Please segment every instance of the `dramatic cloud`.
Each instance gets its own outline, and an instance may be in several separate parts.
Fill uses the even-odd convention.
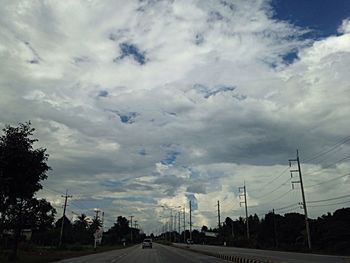
[[[59,195],[67,189],[74,196],[70,209],[76,213],[92,213],[92,209],[98,207],[105,211],[106,225],[110,226],[118,215],[134,215],[145,231],[156,231],[160,221],[168,214],[171,207],[186,206],[187,213],[190,199],[193,205],[195,226],[216,225],[215,208],[218,199],[222,204],[222,218],[243,216],[243,210],[239,206],[238,187],[246,183],[251,212],[262,214],[274,208],[289,207],[300,211],[297,204],[300,200],[299,185],[292,191],[287,159],[294,159],[298,147],[301,157],[308,200],[320,200],[348,194],[350,157],[349,140],[331,150],[333,146],[350,134],[350,80],[350,28],[348,19],[340,22],[337,35],[316,39],[309,38],[309,30],[276,19],[270,1],[260,0],[238,1],[199,1],[195,0],[161,1],[5,1],[0,12],[0,95],[1,126],[31,120],[40,144],[48,149],[52,171],[39,196],[46,197],[58,207],[63,203]],[[310,215],[314,217],[338,207],[310,207]],[[330,150],[326,155],[313,159],[318,152]],[[321,183],[342,176],[325,184]]]

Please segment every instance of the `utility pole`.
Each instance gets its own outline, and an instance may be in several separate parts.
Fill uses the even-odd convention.
[[[181,238],[181,233],[180,230],[181,232],[180,225],[181,213],[179,209],[178,214],[178,231]],[[180,241],[180,238],[179,239]]]
[[[292,162],[297,162],[298,168],[297,170],[290,170],[291,174],[291,178],[293,178],[293,174],[294,172],[298,172],[299,176],[299,181],[292,181],[292,187],[294,190],[294,184],[300,183],[301,189],[302,199],[302,203],[304,211],[305,219],[306,232],[307,234],[308,247],[311,251],[312,247],[311,242],[311,237],[308,218],[307,208],[304,190],[303,182],[302,177],[301,168],[298,150],[297,151],[297,157],[298,158],[289,160],[289,164],[290,168],[292,166]]]
[[[132,225],[132,220],[134,216],[130,216],[131,221],[131,225],[130,232],[131,242],[133,242],[133,236],[132,232],[134,231],[132,231],[133,223]]]
[[[192,214],[191,199],[189,202],[190,216],[190,240],[192,240]]]
[[[172,209],[169,210],[171,211],[170,218],[170,242],[172,242],[172,238],[173,226],[173,220]]]
[[[67,188],[66,193],[67,194],[60,196],[66,199],[65,200],[63,208],[64,208],[63,211],[62,221],[60,235],[59,243],[59,247],[63,246],[62,245],[63,236],[64,230],[65,212],[66,214],[67,200],[68,198],[72,198],[72,196],[70,195],[68,195],[68,190]]]
[[[232,218],[231,225],[231,233],[233,240],[234,238],[234,222]]]
[[[217,209],[218,215],[218,227],[220,230],[221,226],[220,211],[220,204],[218,199],[217,203],[218,211]]]
[[[183,222],[184,236],[184,243],[186,243],[186,228],[185,213],[185,207],[183,207]]]
[[[99,209],[96,209],[94,210],[95,214],[95,218],[98,219],[99,218],[98,213],[99,215],[100,211]]]
[[[276,224],[275,213],[274,209],[272,210],[273,218],[274,234],[275,247],[277,248],[278,246],[277,229]]]
[[[104,222],[104,212],[102,212],[102,218],[101,223],[103,228]]]
[[[241,201],[240,202],[240,207],[243,202],[245,205],[246,222],[247,236],[248,241],[250,237],[249,227],[248,212],[248,206],[247,202],[246,189],[245,183],[244,181],[244,185],[243,187],[239,187],[239,193],[240,193],[239,195],[240,201],[242,197],[244,198],[244,201]]]

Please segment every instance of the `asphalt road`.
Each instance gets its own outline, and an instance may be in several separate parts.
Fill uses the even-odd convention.
[[[153,243],[153,248],[142,249],[140,245],[135,246],[130,248],[117,250],[90,255],[59,261],[57,262],[61,263],[139,263],[185,263],[221,263],[225,262],[225,261],[212,257],[192,252],[177,248],[166,246],[161,245]]]
[[[247,258],[251,258],[269,261],[275,262],[286,263],[350,263],[350,257],[337,256],[310,254],[301,253],[285,252],[265,250],[252,249],[229,247],[218,246],[198,245],[191,245],[190,249],[201,251],[214,253],[218,253],[231,256],[241,256]],[[176,246],[184,246],[186,245],[180,244],[173,244]]]

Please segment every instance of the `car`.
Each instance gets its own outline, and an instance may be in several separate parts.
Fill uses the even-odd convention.
[[[193,240],[189,239],[187,239],[187,244],[189,245],[194,244]]]
[[[142,249],[147,248],[145,247],[152,248],[152,239],[144,239],[144,241],[142,243]]]

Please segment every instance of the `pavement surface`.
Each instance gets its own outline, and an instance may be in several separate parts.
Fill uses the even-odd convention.
[[[141,245],[134,246],[129,248],[111,251],[69,259],[62,260],[56,262],[63,263],[139,263],[137,262],[144,263],[222,263],[226,261],[213,257],[201,254],[178,248],[153,243],[153,249],[148,248],[142,249]]]
[[[230,256],[240,256],[244,258],[257,259],[263,261],[281,263],[350,263],[350,257],[313,254],[286,252],[274,251],[266,250],[252,249],[229,247],[218,246],[198,245],[192,245],[188,249],[186,245],[182,244],[174,244],[174,246],[182,247],[187,249],[187,250],[193,250],[203,252],[217,253]]]

